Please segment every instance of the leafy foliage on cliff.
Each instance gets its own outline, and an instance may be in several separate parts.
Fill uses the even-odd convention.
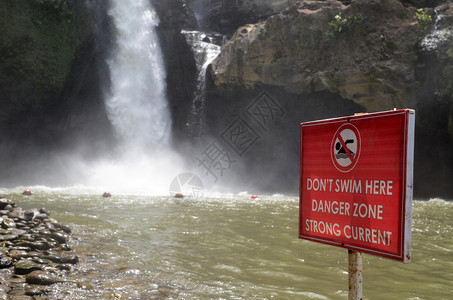
[[[336,15],[334,20],[328,23],[328,29],[326,33],[326,35],[327,39],[331,40],[335,39],[338,35],[342,33],[347,32],[354,30],[356,26],[360,26],[363,22],[363,17],[359,16],[349,16],[345,18],[343,18],[341,12]]]
[[[69,75],[77,51],[86,38],[88,30],[80,16],[76,12],[72,1],[60,0],[1,0],[0,5],[0,50],[0,89],[4,93],[3,109],[21,111],[29,106],[38,107],[43,105],[42,100],[46,98],[54,100],[58,95]]]
[[[419,33],[422,35],[426,34],[430,29],[433,23],[431,15],[427,14],[421,9],[417,9],[415,13],[415,19],[416,19],[418,23]]]

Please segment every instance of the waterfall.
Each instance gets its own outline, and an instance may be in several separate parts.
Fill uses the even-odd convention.
[[[155,29],[158,24],[158,18],[148,0],[112,0],[112,5],[109,12],[116,30],[116,46],[111,57],[108,62],[111,74],[111,93],[105,101],[109,118],[115,130],[122,151],[133,149],[152,151],[156,149],[165,149],[169,147],[171,120],[165,93],[165,73],[161,50]]]
[[[189,134],[193,137],[197,137],[201,135],[204,118],[205,105],[206,83],[206,72],[208,67],[219,54],[222,47],[211,42],[216,41],[223,42],[224,36],[217,34],[210,36],[206,34],[198,31],[187,31],[183,30],[182,33],[186,38],[187,43],[191,46],[197,66],[198,75],[197,80],[197,87],[193,97],[191,118],[189,121]]]
[[[442,28],[442,15],[436,10],[434,10],[434,22],[430,33],[423,38],[420,43],[421,48],[426,51],[433,51],[437,49],[441,44],[447,42],[452,35],[451,31],[447,28]]]
[[[115,194],[123,193],[132,194],[168,194],[168,188],[171,181],[180,171],[183,166],[182,159],[171,148],[171,117],[166,97],[165,70],[161,51],[156,30],[159,21],[156,13],[148,0],[111,0],[111,6],[108,12],[115,29],[115,40],[111,55],[107,60],[110,71],[110,78],[111,90],[104,97],[105,104],[108,117],[116,133],[117,143],[114,157],[106,157],[90,167],[89,184],[96,187],[100,187]]]

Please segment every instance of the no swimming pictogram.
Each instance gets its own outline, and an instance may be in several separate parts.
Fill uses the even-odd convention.
[[[358,161],[360,154],[361,143],[360,134],[357,128],[353,124],[347,123],[339,127],[335,133],[332,140],[331,147],[331,153],[332,161],[335,167],[341,172],[345,173],[350,171],[354,168]]]

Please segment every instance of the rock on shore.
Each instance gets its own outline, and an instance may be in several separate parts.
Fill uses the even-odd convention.
[[[78,258],[67,244],[72,230],[66,226],[59,223],[54,219],[50,218],[50,214],[45,208],[39,209],[24,210],[11,201],[4,198],[0,200],[0,288],[0,299],[6,299],[18,297],[25,298],[44,294],[48,295],[52,291],[45,286],[63,281],[63,276],[72,270],[74,265],[78,262]]]

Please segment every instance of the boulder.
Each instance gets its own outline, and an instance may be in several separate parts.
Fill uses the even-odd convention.
[[[37,270],[30,273],[26,276],[26,282],[29,284],[45,285],[49,285],[54,284],[58,282],[58,279],[53,276],[48,272],[46,271]]]
[[[30,260],[26,259],[21,259],[23,260],[18,261],[15,266],[15,273],[21,275],[23,275],[31,273],[33,271],[37,270],[41,270],[41,265]]]

